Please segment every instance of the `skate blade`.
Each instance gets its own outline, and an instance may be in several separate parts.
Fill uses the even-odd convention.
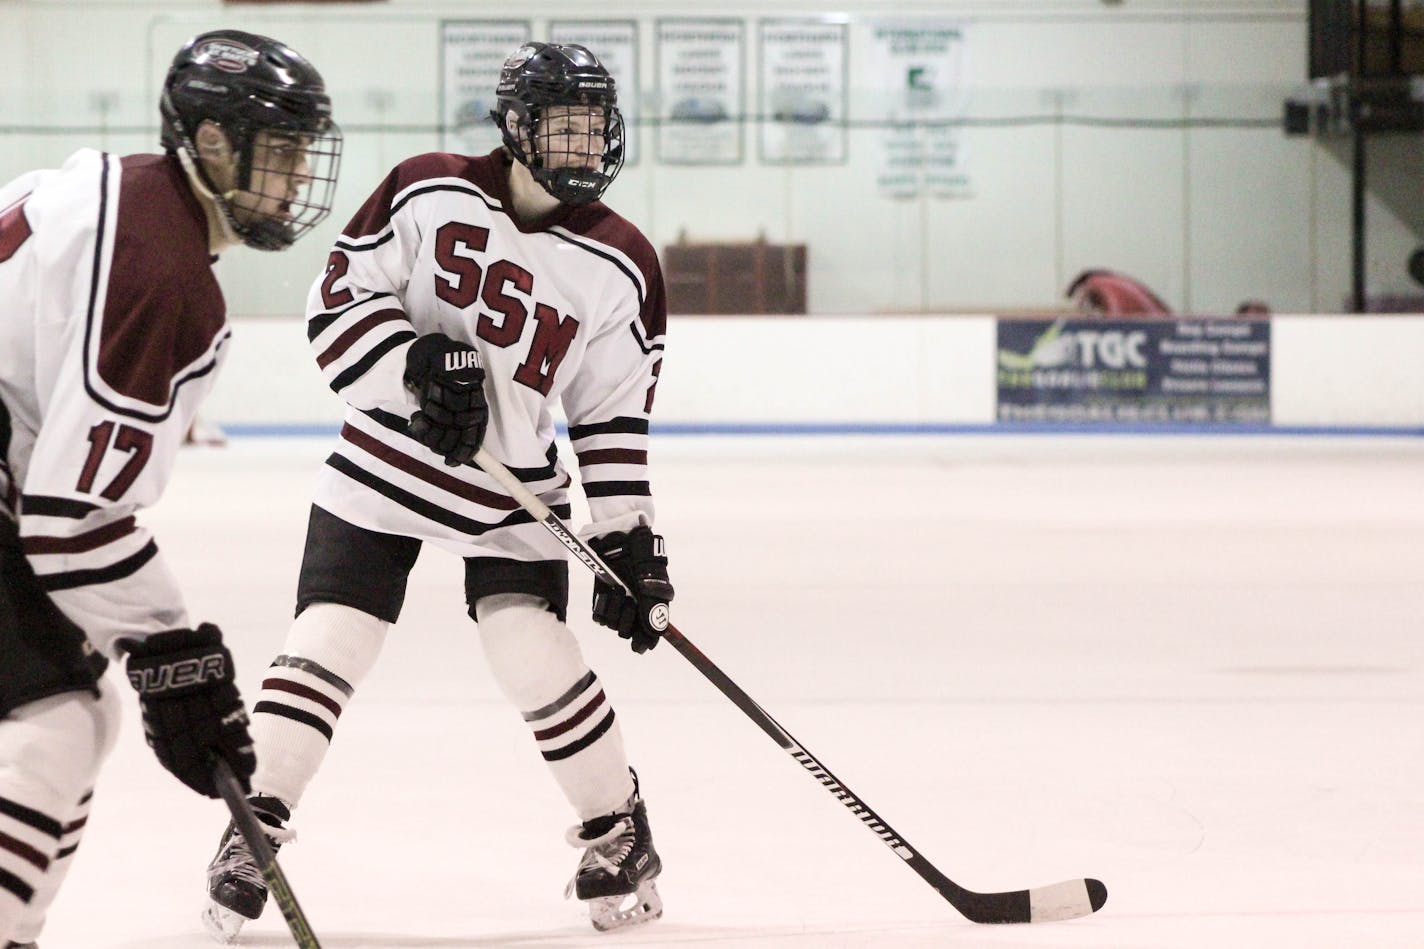
[[[230,945],[236,942],[243,925],[247,922],[247,918],[224,907],[210,899],[202,914],[203,925],[212,939],[222,944]]]
[[[634,893],[617,896],[596,898],[588,901],[591,922],[595,929],[601,932],[608,932],[650,922],[661,917],[664,908],[654,881],[650,880],[642,884]]]

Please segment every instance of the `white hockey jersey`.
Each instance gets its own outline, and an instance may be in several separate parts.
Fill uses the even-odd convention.
[[[664,346],[666,307],[661,271],[653,248],[636,228],[601,203],[559,210],[536,226],[521,225],[513,215],[508,188],[509,159],[500,149],[484,157],[424,154],[398,164],[349,223],[308,297],[308,334],[325,380],[349,405],[337,450],[326,460],[315,496],[315,504],[360,527],[427,540],[462,556],[499,556],[522,560],[562,559],[564,551],[493,479],[474,466],[451,468],[404,432],[417,404],[402,384],[406,350],[416,336],[439,332],[477,347],[483,363],[491,418],[484,446],[561,516],[568,517],[568,477],[555,449],[554,407],[562,404],[590,511],[586,537],[652,523],[654,510],[647,472],[648,425]]]
[[[191,625],[180,592],[150,533],[135,520],[135,512],[158,501],[169,479],[181,442],[222,361],[230,334],[223,298],[211,269],[206,218],[176,160],[162,155],[114,156],[87,149],[73,154],[60,169],[30,173],[0,188],[0,402],[8,419],[9,443],[0,447],[0,515],[16,519],[23,549],[42,587],[98,648],[113,656],[113,641]]]

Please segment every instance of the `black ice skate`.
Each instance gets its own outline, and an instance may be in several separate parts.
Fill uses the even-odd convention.
[[[619,811],[587,821],[569,830],[566,837],[570,844],[586,850],[565,893],[588,903],[592,925],[599,931],[608,931],[660,918],[663,906],[654,881],[661,871],[661,861],[653,845],[644,803],[638,791],[637,777],[634,773],[635,792]]]
[[[204,926],[216,941],[227,944],[234,943],[245,921],[257,919],[262,913],[269,891],[259,867],[246,841],[231,821],[220,842],[217,853],[209,865],[207,875],[209,901],[202,914]],[[284,825],[290,818],[290,809],[279,799],[263,796],[254,796],[248,800],[255,814],[263,824],[274,852],[295,835]]]

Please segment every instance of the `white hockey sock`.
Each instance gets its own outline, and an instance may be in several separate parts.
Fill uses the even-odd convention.
[[[115,740],[122,711],[112,682],[101,681],[99,698],[85,692],[70,692],[33,702],[12,711],[0,723],[0,946],[8,940],[30,941],[38,934],[47,911],[71,862],[87,817],[89,791]]]
[[[253,793],[276,797],[294,807],[325,758],[341,712],[374,663],[383,645],[388,623],[353,608],[337,604],[313,604],[296,618],[280,654],[270,667],[253,710],[251,730],[257,754],[257,768],[252,780]]]
[[[28,911],[10,938],[17,943],[22,944],[34,942],[40,934],[49,908],[58,892],[73,862],[87,823],[93,794],[91,789],[83,795],[62,826],[58,849],[32,899]]]
[[[581,821],[613,812],[624,804],[634,791],[622,736],[613,711],[595,674],[587,667],[572,631],[542,606],[544,601],[529,595],[505,594],[480,599],[477,611],[481,640],[491,671],[504,692],[532,730],[540,751]]]

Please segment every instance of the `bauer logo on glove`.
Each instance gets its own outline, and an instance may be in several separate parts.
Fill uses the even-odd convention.
[[[136,667],[128,670],[128,677],[133,688],[140,693],[151,695],[203,683],[209,680],[221,680],[227,678],[225,654],[215,653],[206,656],[184,659],[170,663],[140,668]]]
[[[224,760],[246,791],[256,763],[245,705],[233,680],[231,656],[217,627],[209,622],[192,629],[177,629],[154,633],[141,640],[120,640],[127,655],[127,677],[139,696],[145,737],[162,765],[188,787],[210,798],[219,795],[213,776],[212,757]]]

